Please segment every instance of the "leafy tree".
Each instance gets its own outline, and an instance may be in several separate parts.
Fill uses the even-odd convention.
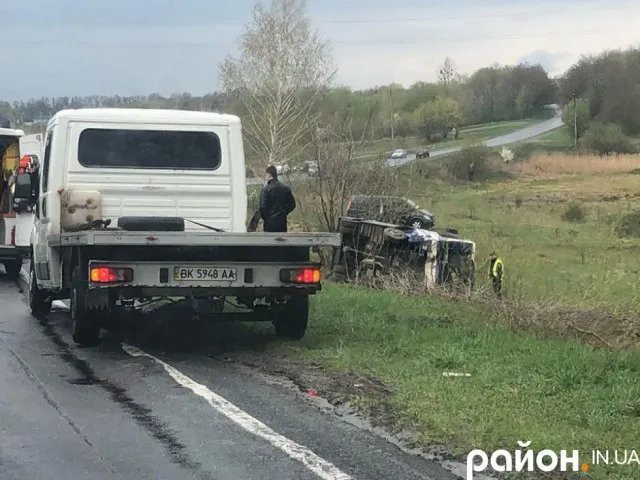
[[[578,98],[576,99],[575,108],[573,102],[565,105],[562,116],[563,121],[568,131],[569,136],[573,139],[576,135],[575,126],[577,122],[577,134],[578,140],[583,136],[588,127],[590,119],[590,108],[587,100]]]

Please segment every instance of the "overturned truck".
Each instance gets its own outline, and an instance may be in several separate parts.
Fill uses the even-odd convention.
[[[476,246],[473,241],[461,238],[453,228],[440,231],[428,230],[342,216],[339,221],[339,230],[342,235],[342,244],[334,249],[331,268],[334,276],[345,281],[355,280],[365,274],[375,277],[392,274],[412,273],[423,280],[427,289],[436,285],[451,286],[455,283],[459,283],[473,290],[475,282],[475,254]]]

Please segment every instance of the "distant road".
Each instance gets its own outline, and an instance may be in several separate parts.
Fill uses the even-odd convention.
[[[552,118],[501,136],[493,137],[482,143],[489,147],[494,147],[512,144],[530,139],[556,129],[562,126],[563,122],[560,115]],[[459,151],[466,146],[460,146],[430,151],[430,158],[438,157]],[[405,159],[387,160],[389,166],[398,166],[406,164],[416,160],[415,155],[408,155]]]
[[[489,147],[494,147],[512,144],[531,139],[543,134],[561,127],[563,124],[560,114],[552,118],[501,136],[493,137],[482,143]],[[466,146],[453,147],[435,150],[430,151],[430,158],[438,157],[450,154],[458,151]],[[409,154],[406,158],[394,160],[388,159],[387,164],[391,166],[401,166],[412,162],[416,160],[415,154]],[[248,178],[246,184],[251,185],[261,184],[263,180],[256,178]],[[300,174],[290,175],[291,180],[304,176]],[[361,158],[367,158],[371,156],[366,156]]]

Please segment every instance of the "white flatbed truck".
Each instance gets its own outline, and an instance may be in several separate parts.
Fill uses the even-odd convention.
[[[240,118],[230,115],[200,112],[124,109],[84,109],[59,111],[50,121],[45,135],[36,217],[31,238],[32,258],[29,285],[29,306],[35,316],[48,314],[53,300],[69,298],[74,340],[82,345],[96,342],[101,328],[120,309],[159,297],[192,299],[211,306],[211,314],[223,316],[224,303],[230,298],[246,308],[247,319],[271,320],[279,337],[302,339],[308,323],[309,297],[321,289],[320,266],[310,260],[311,247],[339,247],[342,237],[332,233],[250,233],[246,231],[247,203],[244,154]]]

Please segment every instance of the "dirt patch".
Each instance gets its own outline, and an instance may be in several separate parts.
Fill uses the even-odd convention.
[[[365,397],[379,399],[389,399],[395,392],[393,387],[369,376],[351,372],[342,372],[332,371],[321,366],[292,355],[275,355],[271,352],[245,352],[222,354],[225,360],[237,362],[269,375],[284,377],[296,384],[300,391],[306,393],[311,391],[335,406],[350,402],[359,397]],[[210,354],[210,358],[219,359],[220,355]]]
[[[212,359],[239,364],[263,375],[277,379],[285,379],[304,396],[313,401],[319,398],[329,406],[330,413],[342,418],[349,423],[379,435],[408,453],[432,461],[443,462],[443,466],[449,470],[463,466],[467,457],[453,454],[454,445],[435,445],[425,446],[419,442],[420,434],[412,428],[401,404],[394,400],[395,390],[393,386],[370,376],[352,372],[340,372],[331,370],[292,354],[276,354],[272,351],[266,352],[244,351],[242,352],[209,354]],[[446,461],[452,465],[446,466]]]
[[[514,330],[531,329],[538,331],[548,337],[574,338],[596,347],[605,347],[611,349],[624,349],[638,347],[640,343],[640,317],[635,314],[624,314],[607,312],[595,309],[582,309],[559,306],[523,305],[515,303],[505,304],[495,307],[496,314],[506,318]]]

